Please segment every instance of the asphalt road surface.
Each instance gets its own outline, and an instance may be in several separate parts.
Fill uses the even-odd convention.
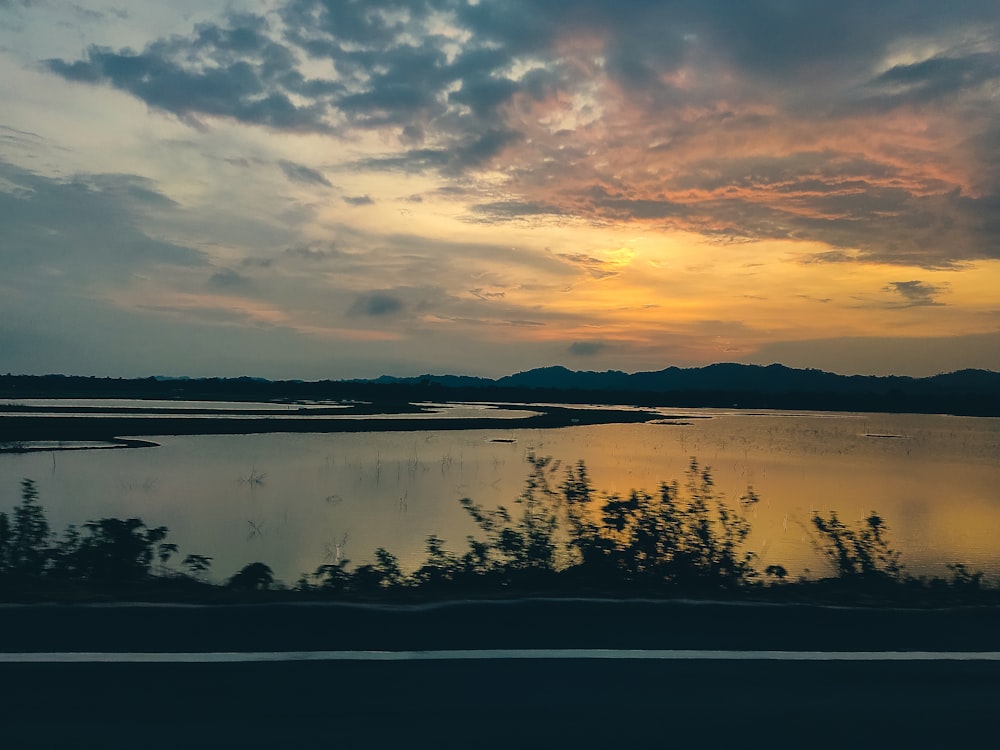
[[[994,747],[1000,704],[999,615],[993,608],[921,611],[634,602],[614,603],[533,601],[398,608],[326,606],[202,607],[0,607],[0,631],[8,661],[0,657],[0,747],[273,748],[611,747]],[[105,663],[14,662],[18,654],[279,652],[413,652],[426,656],[429,649],[474,651],[463,658],[286,661]],[[624,658],[601,658],[573,657],[566,649],[620,649]],[[641,658],[644,649],[679,650],[688,659]],[[749,658],[720,658],[719,650],[754,651]],[[806,654],[807,661],[768,658],[773,652]],[[944,658],[910,661],[905,657],[933,651]],[[863,659],[842,660],[861,651]]]

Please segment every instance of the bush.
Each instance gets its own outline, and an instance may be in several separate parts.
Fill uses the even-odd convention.
[[[901,562],[901,553],[891,548],[887,540],[888,526],[874,510],[854,527],[846,526],[833,511],[827,519],[815,511],[811,521],[818,534],[817,547],[830,564],[838,578],[845,579],[886,580],[900,581],[902,577],[904,568]]]

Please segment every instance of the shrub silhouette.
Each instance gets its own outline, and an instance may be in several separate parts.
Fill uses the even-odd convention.
[[[830,564],[837,576],[842,579],[864,580],[868,581],[887,580],[898,581],[902,580],[904,568],[901,562],[901,553],[891,548],[887,540],[888,527],[884,520],[874,510],[854,527],[845,525],[833,511],[827,518],[815,511],[812,517],[812,523],[818,534],[818,538],[815,542],[817,548]]]
[[[12,523],[5,514],[0,513],[0,575],[21,579],[38,577],[44,572],[49,560],[49,544],[51,533],[43,509],[36,500],[38,495],[35,483],[30,479],[23,479],[21,483],[21,502],[14,510]]]
[[[274,583],[274,577],[272,569],[264,563],[254,562],[248,564],[230,578],[227,585],[231,588],[241,590],[251,590],[256,591],[269,589]]]
[[[594,587],[659,589],[664,587],[735,588],[750,583],[757,575],[752,565],[755,554],[741,549],[750,531],[750,522],[717,498],[710,470],[692,459],[683,491],[676,483],[663,483],[655,495],[634,489],[626,498],[607,494],[598,502],[583,461],[568,468],[557,492],[549,481],[556,468],[551,459],[529,454],[530,473],[524,489],[515,502],[520,506],[515,516],[503,506],[490,511],[463,497],[461,504],[484,534],[486,539],[468,538],[469,550],[459,559],[444,554],[441,541],[433,536],[427,563],[419,571],[419,582],[431,575],[439,577],[476,576],[508,586],[527,582],[538,583],[556,576]]]
[[[550,486],[548,478],[552,468],[551,458],[542,458],[530,453],[527,458],[531,468],[524,490],[514,502],[520,506],[516,519],[503,505],[494,510],[488,510],[466,498],[461,499],[460,503],[475,523],[486,535],[485,542],[469,537],[469,551],[460,561],[461,568],[466,572],[498,577],[507,582],[516,578],[524,578],[553,573],[562,567],[560,557],[560,545],[556,535],[561,525],[559,496]]]
[[[354,572],[351,578],[351,590],[361,593],[370,593],[401,586],[405,580],[397,558],[386,550],[380,547],[375,552],[375,563],[362,564]]]
[[[966,592],[978,592],[981,588],[984,575],[983,571],[978,571],[974,572],[970,571],[966,565],[961,563],[950,563],[945,566],[953,574],[949,582],[952,588]]]
[[[687,480],[683,489],[676,483],[661,483],[657,493],[652,495],[642,490],[632,490],[626,499],[615,496],[606,497],[600,509],[601,523],[595,527],[582,527],[586,533],[575,542],[582,550],[584,564],[597,565],[603,555],[603,566],[611,566],[605,572],[622,577],[626,582],[657,587],[662,585],[733,588],[748,583],[756,577],[752,562],[756,554],[741,549],[750,531],[750,524],[743,516],[726,505],[715,493],[710,468],[702,466],[692,457],[687,472]]]
[[[428,589],[439,589],[454,583],[461,574],[462,568],[459,559],[444,549],[444,541],[435,535],[429,535],[426,541],[427,561],[412,574],[412,581],[416,586]]]
[[[159,545],[169,550],[175,546],[164,542],[168,531],[165,527],[147,528],[141,520],[136,518],[123,519],[106,518],[84,524],[86,535],[80,535],[73,528],[54,552],[59,565],[54,572],[63,577],[105,584],[124,584],[141,582],[152,575],[151,565]]]
[[[208,556],[193,554],[188,554],[182,562],[182,566],[187,569],[190,574],[196,578],[205,575],[210,569],[213,558]]]
[[[24,479],[21,484],[21,503],[14,509],[12,521],[5,513],[0,513],[0,581],[17,590],[29,590],[47,582],[88,586],[100,589],[115,589],[151,581],[154,577],[153,560],[159,561],[160,578],[168,577],[167,562],[179,550],[176,544],[166,541],[167,527],[148,528],[139,518],[120,519],[106,518],[88,522],[79,527],[69,526],[60,539],[51,533],[43,508],[37,501],[37,488],[32,480]],[[194,555],[187,557],[207,561],[212,558]]]
[[[333,563],[325,564],[318,567],[313,577],[318,580],[318,587],[326,592],[337,594],[351,591],[352,575],[346,568],[350,561],[345,558]],[[299,583],[299,589],[306,590],[311,588],[308,578],[304,576]]]
[[[558,485],[559,462],[529,454],[530,474],[512,508],[487,509],[464,497],[460,502],[482,534],[467,537],[465,552],[448,552],[441,537],[427,536],[425,562],[407,576],[395,555],[383,548],[376,549],[373,560],[350,571],[346,558],[320,566],[312,577],[303,576],[297,588],[335,596],[382,596],[415,591],[439,594],[451,592],[642,593],[742,591],[758,585],[761,578],[753,565],[757,555],[744,548],[751,526],[739,507],[731,509],[716,493],[710,468],[690,459],[684,484],[662,482],[655,493],[634,489],[624,496],[595,492],[583,461],[566,468]],[[167,539],[167,527],[147,527],[141,519],[105,518],[67,529],[60,539],[51,532],[33,480],[21,481],[21,501],[10,516],[0,512],[0,592],[45,592],[48,585],[79,587],[83,590],[122,592],[173,581],[212,587],[201,580],[213,558],[187,554],[181,565],[190,575],[170,571],[166,565],[179,548]],[[830,564],[838,581],[864,585],[839,592],[890,592],[881,584],[895,584],[899,591],[948,592],[948,596],[983,601],[982,595],[997,596],[997,589],[984,589],[982,572],[973,572],[960,562],[947,565],[952,578],[914,579],[905,576],[900,553],[889,545],[887,523],[874,511],[854,525],[845,524],[833,511],[827,517],[817,512],[812,515],[813,545]],[[272,569],[260,561],[245,566],[228,580],[225,587],[246,592],[268,590],[276,585]],[[810,582],[784,583],[789,574],[783,566],[771,564],[763,573],[769,583],[782,583],[781,592],[810,591]],[[744,509],[757,499],[751,489],[740,501]]]

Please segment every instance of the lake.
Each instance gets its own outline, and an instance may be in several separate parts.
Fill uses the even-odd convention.
[[[388,432],[167,436],[142,436],[159,446],[105,450],[51,450],[0,454],[0,510],[9,512],[19,500],[20,479],[33,478],[53,529],[102,517],[140,517],[150,526],[167,526],[180,551],[174,563],[191,553],[213,556],[212,579],[223,580],[249,561],[263,561],[289,585],[321,564],[348,557],[356,565],[370,560],[376,547],[386,547],[410,570],[422,561],[426,536],[436,533],[452,552],[464,552],[466,535],[478,532],[457,501],[466,496],[487,507],[513,506],[528,474],[528,454],[553,457],[553,485],[558,485],[567,466],[584,460],[597,491],[624,494],[634,488],[654,491],[662,480],[682,483],[691,457],[711,467],[719,496],[734,508],[751,487],[760,499],[746,511],[754,527],[747,547],[758,553],[757,569],[780,563],[793,575],[823,576],[830,572],[811,545],[811,511],[834,511],[850,523],[876,509],[889,523],[891,544],[902,551],[908,573],[946,576],[945,563],[962,562],[1000,581],[1000,419],[925,415],[721,410],[711,409],[660,410],[664,423],[587,425],[554,429],[519,429],[517,420],[532,408],[505,407],[495,413],[510,418],[509,428]],[[491,411],[484,404],[452,407],[456,419]],[[278,405],[212,404],[211,409],[275,409]],[[134,408],[134,403],[118,402],[114,408]]]

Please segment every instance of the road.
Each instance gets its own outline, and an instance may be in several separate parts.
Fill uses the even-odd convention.
[[[889,661],[876,652],[940,651],[966,655],[996,650],[998,613],[991,609],[918,612],[706,604],[555,602],[452,604],[430,608],[315,607],[0,607],[4,649],[7,653],[114,651],[155,653],[296,650],[382,651],[482,649],[483,658],[355,661],[343,660],[213,663],[0,663],[0,747],[225,747],[460,748],[741,746],[780,747],[968,746],[993,742],[1000,691],[1000,662],[979,660]],[[756,649],[759,656],[744,659],[576,658],[544,658],[544,649],[626,649],[633,658],[640,649],[718,650]],[[859,650],[875,654],[858,661],[779,661],[759,655],[775,651],[843,654]],[[529,649],[536,657],[500,658],[496,649]]]

